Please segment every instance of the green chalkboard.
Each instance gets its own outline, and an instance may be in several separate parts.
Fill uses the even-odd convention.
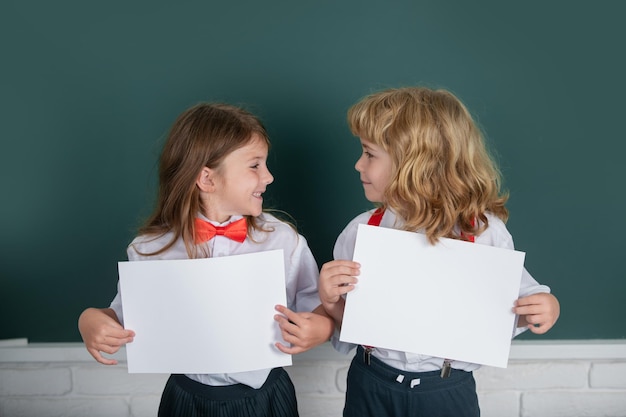
[[[511,195],[509,228],[519,250],[526,251],[526,267],[539,281],[550,286],[563,304],[561,320],[543,339],[625,339],[626,281],[621,243],[626,235],[624,100],[626,94],[624,45],[626,2],[505,2],[425,1],[207,2],[56,2],[36,1],[4,1],[0,11],[0,190],[0,338],[28,337],[31,342],[79,341],[76,319],[85,306],[107,306],[116,291],[117,261],[125,259],[125,248],[154,202],[157,157],[164,137],[177,114],[199,101],[223,101],[246,106],[264,120],[273,141],[269,164],[276,179],[269,189],[266,205],[291,213],[321,264],[330,259],[335,237],[352,217],[371,206],[364,198],[354,165],[359,153],[358,141],[351,136],[345,121],[346,109],[361,97],[381,88],[420,84],[449,89],[459,96],[476,116],[497,156]]]

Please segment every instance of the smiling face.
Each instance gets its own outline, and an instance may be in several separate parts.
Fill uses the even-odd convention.
[[[391,180],[393,165],[391,156],[379,146],[362,138],[361,141],[363,152],[355,165],[355,169],[360,173],[360,178],[363,185],[366,198],[371,202],[377,203],[383,203],[385,191]]]
[[[254,133],[251,140],[244,146],[235,150],[226,156],[216,169],[204,167],[198,178],[197,184],[201,191],[207,218],[221,223],[236,215],[247,215],[256,216],[261,215],[263,199],[262,195],[265,191],[268,184],[272,183],[274,179],[267,166],[268,148],[267,142],[258,135]]]

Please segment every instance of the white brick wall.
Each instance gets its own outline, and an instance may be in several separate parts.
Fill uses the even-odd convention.
[[[515,341],[512,348],[508,369],[484,367],[475,373],[483,417],[626,417],[626,340],[612,341],[567,342],[549,341],[545,342]],[[116,356],[121,362],[119,366],[110,367],[98,364],[91,358],[81,344],[36,344],[18,347],[0,347],[0,417],[130,417],[155,416],[161,393],[168,375],[158,374],[128,374],[124,362],[125,356],[123,351]],[[328,344],[294,357],[294,365],[287,369],[296,387],[301,417],[324,417],[341,416],[347,369],[351,358],[337,353]]]

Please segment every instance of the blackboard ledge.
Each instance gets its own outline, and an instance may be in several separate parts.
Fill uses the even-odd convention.
[[[614,360],[621,360],[626,359],[626,339],[600,339],[596,340],[543,340],[539,341],[523,340],[513,340],[509,359],[513,361],[536,360],[585,360],[589,359]],[[99,366],[89,354],[82,343],[24,343],[20,345],[6,346],[0,345],[0,363],[33,362],[91,362]],[[310,351],[294,356],[294,362],[319,361],[344,361],[350,359],[352,355],[344,355],[334,350],[329,342]],[[111,356],[121,362],[125,362],[126,358],[125,349],[121,349],[118,353]]]

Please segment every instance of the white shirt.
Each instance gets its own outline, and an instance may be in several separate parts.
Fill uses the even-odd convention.
[[[263,213],[257,220],[262,228],[272,230],[268,232],[253,231],[242,244],[223,236],[216,236],[206,243],[213,257],[217,257],[250,253],[280,249],[284,250],[287,307],[298,312],[309,312],[320,305],[317,284],[319,273],[317,264],[304,237],[300,235],[290,226],[267,213]],[[169,250],[154,256],[143,256],[136,252],[149,253],[161,248],[171,240],[171,232],[156,238],[149,236],[137,236],[126,250],[130,261],[147,260],[187,259],[188,257],[184,243],[180,238]],[[240,383],[259,389],[265,381],[271,369],[246,372],[217,374],[188,374],[189,378],[207,385],[222,386]],[[110,305],[123,325],[123,315],[121,297],[118,283],[118,293]],[[241,219],[242,216],[234,216],[223,224],[211,223],[217,226],[223,226],[231,222]],[[269,315],[268,321],[273,321],[273,315]],[[205,216],[197,216],[208,221]],[[234,309],[237,300],[233,299]],[[229,343],[225,340],[218,343]]]
[[[371,354],[385,363],[395,368],[410,372],[425,372],[438,370],[442,368],[444,359],[420,354],[379,348],[374,348]],[[352,220],[345,228],[337,239],[333,254],[335,260],[352,260],[356,239],[358,224],[367,224],[374,210],[372,210],[361,214]],[[489,226],[480,236],[476,236],[475,243],[509,249],[514,249],[513,239],[502,220],[495,216],[487,213]],[[521,281],[519,295],[520,297],[542,292],[550,292],[550,288],[539,284],[524,267]],[[387,209],[379,226],[396,229],[401,226],[401,222],[392,210]],[[357,345],[339,341],[337,331],[332,339],[333,346],[342,353],[347,353]],[[470,371],[478,369],[481,365],[452,360],[452,368]],[[513,337],[525,330],[517,327],[514,331]]]

